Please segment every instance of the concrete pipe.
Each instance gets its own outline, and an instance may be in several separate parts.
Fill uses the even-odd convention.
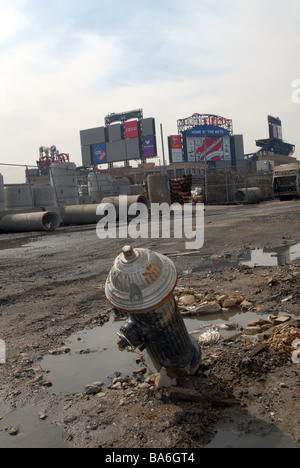
[[[147,198],[145,196],[141,195],[133,195],[131,196],[127,196],[127,211],[128,213],[128,209],[131,205],[135,203],[139,203],[144,204],[148,209],[149,207],[149,202]],[[101,203],[109,203],[114,205],[116,209],[117,213],[117,215],[119,215],[120,207],[120,197],[108,197],[103,199]]]
[[[2,218],[0,222],[0,230],[4,233],[24,232],[45,231],[52,231],[60,226],[60,218],[58,214],[54,212],[39,212],[37,213],[33,213],[13,214],[7,215]]]
[[[250,188],[244,188],[240,189],[235,192],[235,201],[238,203],[249,204],[253,204],[261,202],[263,199],[263,195],[261,189],[257,187],[252,187]]]
[[[72,224],[76,225],[95,224],[104,216],[97,215],[97,209],[100,204],[91,204],[89,205],[81,205],[67,206],[63,208],[62,213],[62,218],[63,224],[68,225]],[[105,214],[105,207],[104,212]]]

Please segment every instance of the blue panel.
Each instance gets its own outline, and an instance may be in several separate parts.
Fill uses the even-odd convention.
[[[186,136],[202,137],[207,136],[211,136],[215,137],[222,136],[226,136],[230,134],[231,133],[227,130],[223,128],[215,126],[207,125],[201,125],[203,126],[198,126],[186,131]]]
[[[99,144],[95,144],[92,146],[93,164],[98,165],[102,164],[107,163],[107,158],[106,143],[97,143]]]

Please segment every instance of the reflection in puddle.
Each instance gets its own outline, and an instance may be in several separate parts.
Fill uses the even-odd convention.
[[[247,249],[242,252],[230,253],[226,253],[222,255],[218,255],[203,259],[198,263],[196,267],[189,270],[182,271],[183,274],[190,274],[194,272],[202,272],[211,271],[213,272],[231,269],[244,265],[251,267],[260,266],[279,266],[288,264],[300,258],[300,242],[291,246],[282,246],[277,248],[251,249]]]

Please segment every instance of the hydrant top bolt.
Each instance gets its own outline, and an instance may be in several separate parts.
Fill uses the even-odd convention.
[[[123,261],[124,259],[126,263],[128,263],[132,262],[137,259],[138,256],[136,251],[134,250],[132,246],[128,245],[127,245],[122,248],[123,257]]]

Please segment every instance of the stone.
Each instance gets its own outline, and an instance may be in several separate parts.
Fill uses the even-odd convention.
[[[194,295],[183,295],[179,300],[179,305],[185,306],[192,305],[196,302]]]
[[[240,306],[242,309],[243,310],[247,310],[251,309],[252,305],[253,304],[246,300],[243,300],[240,305]]]
[[[12,436],[16,436],[19,432],[19,428],[16,426],[14,426],[10,428],[8,432],[8,434]]]
[[[259,326],[248,326],[250,327],[245,327],[244,332],[247,335],[255,335],[263,332],[262,328]]]
[[[39,419],[43,421],[44,420],[48,417],[47,416],[45,412],[44,411],[40,411],[42,412],[39,412]]]
[[[255,318],[248,323],[248,327],[253,327],[265,325],[270,323],[266,320],[261,318]]]
[[[147,370],[147,368],[145,367],[141,367],[133,371],[133,374],[136,375],[140,373],[145,374]]]
[[[94,383],[86,385],[85,388],[85,392],[87,395],[96,394],[102,391],[102,386],[105,384],[102,382],[94,382]]]
[[[168,373],[167,369],[164,368],[163,367],[157,375],[155,384],[158,389],[166,387],[175,386],[177,385],[177,378],[175,377],[170,377],[168,374]]]
[[[117,390],[122,389],[122,384],[121,382],[117,382],[113,384],[112,384],[110,388],[113,389]]]
[[[197,307],[193,313],[193,315],[196,314],[208,314],[213,313],[220,312],[222,309],[220,305],[217,301],[214,301],[210,302],[206,302],[202,303],[199,307]]]
[[[224,295],[220,295],[216,297],[217,302],[219,302],[221,304],[225,303],[224,302],[228,297],[227,295],[223,294]]]
[[[223,303],[223,307],[225,308],[229,308],[236,307],[240,302],[238,297],[236,297],[230,296],[232,297],[228,297]]]
[[[281,315],[277,317],[275,317],[274,321],[275,325],[280,324],[286,323],[287,322],[291,320],[291,316],[285,315]]]
[[[71,351],[70,348],[66,347],[67,346],[62,346],[62,347],[54,349],[50,351],[49,352],[50,355],[55,355],[66,354],[70,352]]]

